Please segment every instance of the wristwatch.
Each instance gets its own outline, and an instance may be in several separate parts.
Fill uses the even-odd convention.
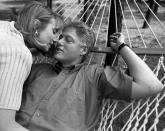
[[[126,46],[128,47],[130,46],[124,43],[122,43],[118,48],[118,54],[122,48]]]

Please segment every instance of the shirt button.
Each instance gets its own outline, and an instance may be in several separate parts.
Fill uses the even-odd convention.
[[[37,110],[36,112],[36,116],[39,117],[40,117],[40,114]]]

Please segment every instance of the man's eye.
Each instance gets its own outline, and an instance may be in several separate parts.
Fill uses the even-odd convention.
[[[65,38],[66,42],[70,43],[74,41],[69,37],[67,37]]]

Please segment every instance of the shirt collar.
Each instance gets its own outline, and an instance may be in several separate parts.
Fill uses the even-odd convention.
[[[16,33],[16,35],[17,33],[19,37],[20,35],[21,40],[25,41],[24,40],[24,39],[21,33],[16,29],[14,25],[15,23],[15,21],[11,21],[10,24],[12,31]]]
[[[59,73],[62,71],[69,72],[67,73],[72,72],[76,71],[82,67],[83,64],[84,66],[84,63],[77,64],[69,67],[63,67],[61,63],[57,62],[54,66],[54,67],[58,74]]]

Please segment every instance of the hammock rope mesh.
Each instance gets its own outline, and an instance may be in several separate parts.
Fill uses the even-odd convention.
[[[65,2],[55,4],[59,6],[53,6],[54,10],[59,13],[64,15],[66,20],[69,17],[73,19],[78,19],[84,22],[84,17],[86,17],[85,22],[95,32],[96,36],[96,41],[95,46],[107,47],[108,30],[112,28],[109,25],[109,20],[111,8],[113,6],[115,7],[116,31],[119,31],[117,22],[118,17],[117,6],[121,7],[121,13],[123,18],[122,23],[122,32],[126,37],[126,43],[130,45],[130,47],[135,48],[156,48],[160,49],[164,47],[165,36],[163,36],[165,31],[165,26],[158,14],[165,12],[165,4],[160,3],[156,0],[153,0],[154,4],[158,6],[158,11],[157,16],[155,13],[150,7],[146,0],[141,0],[140,3],[135,0],[119,0],[119,4],[117,5],[116,0],[102,0],[82,0],[78,2],[74,0],[71,2],[67,0],[60,0]],[[123,101],[115,100],[103,100],[103,104],[102,109],[100,113],[100,121],[97,126],[95,130],[98,131],[158,131],[165,130],[165,93],[164,89],[162,92],[154,96],[147,98],[134,101],[127,103]],[[156,75],[161,81],[164,85],[165,79],[165,75],[164,54],[154,55],[147,54],[146,55],[144,51],[144,55],[139,55],[151,68]],[[99,64],[104,65],[106,53],[92,53],[89,60],[89,64],[93,62],[97,62]],[[116,61],[120,67],[124,62],[121,57],[116,56],[113,61],[112,66]],[[145,13],[149,10],[153,18],[152,18],[150,22],[145,18]],[[146,22],[148,28],[142,28],[144,22]],[[123,67],[126,67],[125,63]],[[47,57],[46,60],[48,62]]]

